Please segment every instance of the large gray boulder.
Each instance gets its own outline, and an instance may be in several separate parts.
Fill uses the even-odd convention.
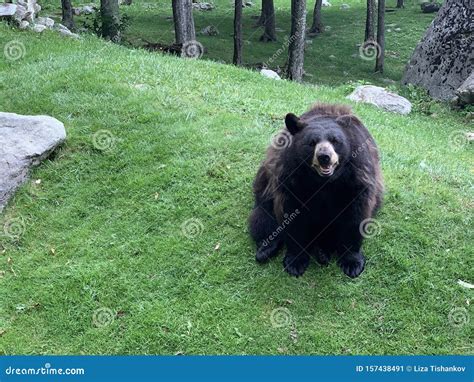
[[[66,136],[64,125],[56,119],[48,116],[25,116],[12,113],[8,113],[0,112],[0,212],[2,211],[8,200],[14,192],[27,178],[29,169],[33,166],[37,165],[44,159],[59,145],[65,140]]]
[[[386,111],[405,115],[411,113],[412,104],[405,98],[380,87],[369,85],[362,86],[358,86],[347,98],[353,101],[372,104]]]
[[[435,19],[429,27],[425,35],[416,48],[406,68],[402,83],[407,84],[413,84],[425,88],[433,98],[448,101],[454,97],[456,91],[471,73],[474,61],[474,51],[473,47],[474,35],[474,29],[472,21],[472,0],[445,0]]]

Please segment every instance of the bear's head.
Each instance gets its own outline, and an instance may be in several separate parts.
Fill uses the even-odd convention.
[[[341,171],[346,164],[350,159],[351,148],[349,140],[344,132],[343,123],[337,118],[327,116],[305,120],[299,118],[295,115],[291,113],[286,115],[285,120],[286,127],[291,134],[293,138],[291,146],[292,154],[301,164],[303,162],[313,169],[317,175],[324,178],[328,178]]]

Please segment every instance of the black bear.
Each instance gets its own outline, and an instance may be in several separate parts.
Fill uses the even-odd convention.
[[[249,220],[251,234],[257,245],[256,261],[264,262],[276,255],[285,244],[286,252],[283,263],[286,271],[293,276],[303,276],[312,255],[322,265],[327,265],[333,255],[345,274],[352,278],[358,277],[365,268],[365,259],[361,250],[364,231],[363,224],[372,218],[382,204],[383,184],[380,167],[378,149],[371,135],[359,119],[353,115],[349,106],[317,104],[299,118],[293,114],[287,114],[285,118],[286,129],[282,130],[267,151],[266,158],[259,169],[254,182],[255,205]]]

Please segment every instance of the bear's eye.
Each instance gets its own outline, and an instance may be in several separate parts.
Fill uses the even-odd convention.
[[[339,141],[336,137],[332,137],[330,138],[329,139],[330,143],[335,144],[339,143]]]
[[[317,143],[316,140],[312,140],[309,142],[309,146],[314,147],[315,147]]]

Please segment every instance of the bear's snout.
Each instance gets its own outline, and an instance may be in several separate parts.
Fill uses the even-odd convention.
[[[320,176],[326,177],[331,176],[339,163],[339,157],[335,150],[333,145],[329,141],[324,141],[316,144],[313,160],[313,166],[316,170]]]

